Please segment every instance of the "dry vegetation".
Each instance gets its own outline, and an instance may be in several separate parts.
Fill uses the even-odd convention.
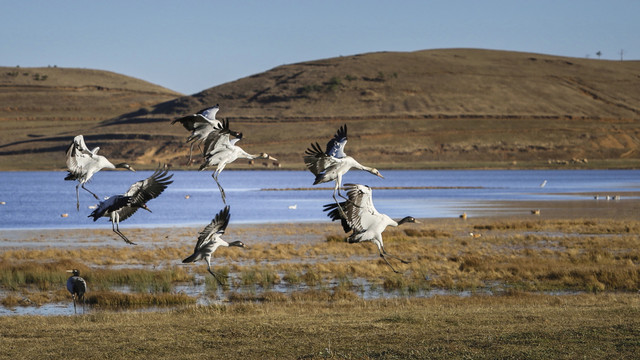
[[[125,313],[95,312],[88,315],[57,317],[52,322],[36,316],[22,317],[0,317],[0,358],[134,358],[181,359],[210,358],[238,359],[257,358],[304,359],[338,358],[373,359],[441,359],[462,358],[493,359],[497,358],[562,359],[588,358],[592,359],[635,358],[639,349],[640,305],[638,296],[633,294],[585,294],[576,296],[518,295],[496,297],[478,296],[467,298],[440,296],[427,299],[404,299],[368,301],[339,299],[323,301],[305,299],[209,306],[193,306],[174,311],[150,313]]]
[[[637,84],[640,62],[567,58],[535,54],[462,49],[398,53],[388,52],[349,56],[281,66],[262,73],[210,88],[191,96],[178,97],[168,92],[149,95],[149,101],[114,102],[111,97],[90,101],[98,107],[108,104],[119,111],[93,111],[71,104],[53,90],[45,94],[55,103],[51,108],[14,108],[11,104],[33,98],[8,85],[3,88],[7,95],[0,100],[0,126],[10,124],[17,115],[31,124],[3,129],[0,139],[0,169],[60,169],[65,165],[58,154],[76,133],[83,133],[89,141],[101,146],[103,154],[119,160],[123,158],[141,168],[153,168],[158,160],[176,167],[185,167],[188,152],[186,131],[178,125],[169,125],[177,117],[219,103],[221,107],[218,117],[230,119],[235,128],[244,133],[242,147],[252,153],[264,151],[278,158],[283,168],[302,169],[301,155],[311,142],[327,140],[341,124],[348,123],[350,131],[349,152],[365,163],[382,168],[636,168],[640,153],[639,127],[640,99]],[[67,115],[51,118],[56,103]],[[44,84],[52,81],[52,77],[37,81],[30,74],[29,81]],[[42,161],[34,164],[30,154],[38,152]],[[246,164],[237,163],[233,168],[249,168]],[[111,93],[96,89],[98,95]]]
[[[42,316],[0,316],[1,354],[8,357],[111,357],[198,358],[204,356],[219,358],[373,358],[396,359],[425,358],[611,358],[632,358],[639,349],[640,223],[635,216],[597,218],[542,218],[538,217],[435,219],[385,232],[386,250],[413,262],[399,266],[404,274],[395,274],[379,259],[372,244],[347,244],[337,224],[296,224],[261,227],[237,226],[226,237],[242,240],[251,246],[245,251],[217,251],[213,267],[227,280],[221,288],[206,271],[204,263],[181,266],[179,260],[191,252],[193,229],[144,229],[150,235],[135,248],[120,243],[66,247],[4,249],[0,254],[0,282],[3,306],[13,307],[71,300],[63,287],[69,268],[78,268],[90,285],[86,315],[54,317],[56,321],[44,321]],[[30,230],[29,243],[67,239],[108,236],[100,230],[77,233],[58,229],[43,238]],[[163,312],[114,312],[108,309],[133,309],[170,306]],[[202,289],[189,295],[176,287]],[[279,242],[260,241],[277,235]],[[193,305],[202,299],[210,305]]]

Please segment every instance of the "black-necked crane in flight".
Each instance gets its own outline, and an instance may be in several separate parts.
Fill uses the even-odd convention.
[[[345,154],[344,149],[347,142],[347,125],[342,125],[332,139],[327,143],[326,150],[323,152],[320,146],[317,142],[312,144],[305,152],[304,161],[307,167],[315,176],[314,185],[331,181],[335,181],[335,185],[333,195],[334,200],[338,203],[336,193],[343,198],[346,199],[340,192],[343,177],[349,170],[353,168],[365,171],[377,176],[384,178],[377,169],[362,165],[352,157]]]
[[[114,195],[99,203],[97,207],[89,216],[95,221],[102,217],[108,217],[112,224],[112,230],[122,238],[127,244],[136,245],[127,238],[119,229],[119,222],[125,220],[134,214],[137,210],[141,208],[151,212],[146,203],[151,200],[157,197],[173,182],[171,179],[174,174],[168,175],[168,170],[159,168],[148,178],[137,182],[130,186],[127,192],[121,195]]]
[[[67,280],[66,286],[68,291],[71,293],[73,301],[74,309],[74,313],[76,313],[76,300],[81,301],[83,308],[83,314],[84,312],[85,297],[84,296],[87,291],[87,285],[85,280],[81,276],[80,278],[79,270],[75,269],[66,271],[73,274]]]
[[[226,196],[224,190],[220,184],[218,178],[219,174],[223,171],[227,164],[231,163],[239,158],[250,159],[268,159],[274,161],[278,160],[265,153],[255,154],[250,154],[235,144],[240,140],[240,137],[234,139],[230,139],[230,135],[235,132],[230,130],[228,120],[223,120],[219,126],[209,134],[205,142],[205,161],[200,167],[200,172],[209,167],[217,166],[212,176],[219,188],[223,202],[226,204]]]
[[[219,104],[216,104],[215,106],[203,109],[194,114],[189,115],[175,119],[171,123],[172,125],[178,122],[182,124],[185,129],[191,132],[190,136],[187,138],[186,142],[191,144],[190,148],[188,164],[190,164],[192,160],[192,153],[194,145],[200,145],[215,128],[220,126],[221,124],[220,120],[216,119],[216,114],[219,110]],[[242,133],[232,132],[232,135],[238,138],[242,137]]]
[[[387,257],[395,259],[406,264],[410,261],[403,260],[386,252],[383,241],[382,234],[387,226],[391,226],[396,227],[405,223],[419,223],[413,216],[407,216],[397,222],[385,214],[379,213],[373,205],[371,188],[365,185],[355,184],[345,184],[348,196],[348,200],[338,204],[334,203],[324,205],[324,210],[333,221],[340,220],[345,233],[353,232],[347,237],[348,243],[356,243],[369,241],[374,243],[378,250],[380,256],[394,272],[399,273],[391,264],[387,259]]]
[[[68,170],[68,174],[64,180],[79,181],[76,186],[77,204],[77,209],[79,212],[79,186],[91,194],[97,199],[100,199],[97,195],[85,187],[85,184],[99,171],[103,169],[110,169],[123,168],[131,171],[135,171],[131,166],[126,163],[113,164],[105,157],[97,154],[99,147],[89,150],[85,143],[83,135],[76,135],[66,151],[66,163]]]
[[[199,234],[197,242],[193,254],[183,260],[182,263],[191,263],[199,260],[204,259],[207,264],[207,269],[220,285],[224,285],[216,273],[211,270],[211,255],[220,247],[237,247],[248,248],[242,241],[235,241],[228,243],[220,237],[225,233],[225,231],[230,219],[230,207],[227,205],[224,209],[219,212],[214,218]]]

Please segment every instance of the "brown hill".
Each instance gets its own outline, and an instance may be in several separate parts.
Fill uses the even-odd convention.
[[[110,145],[99,144],[115,158],[131,158],[142,165],[160,161],[184,165],[188,148],[183,144],[188,133],[178,125],[169,125],[171,119],[219,103],[221,107],[218,117],[231,119],[232,127],[245,133],[245,137],[239,144],[249,152],[265,151],[279,158],[283,167],[302,169],[301,155],[310,142],[318,141],[323,145],[342,123],[348,123],[350,138],[347,150],[362,162],[383,168],[478,167],[552,167],[563,166],[616,167],[637,167],[640,151],[640,63],[569,58],[536,54],[466,49],[453,49],[399,53],[385,52],[335,58],[282,66],[245,78],[208,89],[192,96],[186,96],[128,113],[101,123],[99,127],[78,130]],[[13,146],[2,146],[0,156]]]
[[[64,166],[64,150],[73,137],[77,132],[94,127],[103,121],[143,107],[149,106],[181,96],[181,94],[141,80],[106,71],[50,67],[41,68],[0,67],[0,169],[56,169]]]

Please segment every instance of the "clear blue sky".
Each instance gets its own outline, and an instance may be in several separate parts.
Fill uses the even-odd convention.
[[[58,1],[0,0],[0,65],[29,67],[50,65],[107,70],[142,79],[189,95],[220,84],[265,71],[280,65],[339,56],[381,51],[409,51],[443,48],[477,48],[522,51],[564,56],[597,58],[596,51],[602,51],[602,59],[619,60],[621,48],[625,60],[640,59],[640,1],[544,0],[386,1],[366,0],[280,1],[218,1],[162,0]]]

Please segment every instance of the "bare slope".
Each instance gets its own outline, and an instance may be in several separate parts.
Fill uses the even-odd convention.
[[[103,121],[134,110],[178,97],[180,94],[162,87],[137,79],[106,71],[50,67],[39,68],[0,67],[0,168],[21,169],[49,169],[64,166],[64,159],[60,160],[65,147],[76,132],[91,128]]]
[[[323,145],[342,123],[348,123],[350,138],[347,150],[363,162],[380,167],[405,167],[420,168],[443,167],[567,166],[634,167],[640,157],[640,61],[623,62],[559,57],[536,54],[466,49],[449,49],[405,53],[385,52],[335,58],[281,66],[265,72],[207,89],[192,96],[186,96],[122,115],[84,132],[111,143],[112,156],[134,159],[149,166],[155,161],[166,161],[176,166],[185,164],[188,148],[184,144],[187,134],[179,125],[169,126],[171,119],[219,103],[221,107],[218,118],[230,118],[233,127],[245,133],[245,138],[239,144],[249,152],[267,151],[279,158],[283,167],[302,169],[301,155],[310,142],[318,141]]]

